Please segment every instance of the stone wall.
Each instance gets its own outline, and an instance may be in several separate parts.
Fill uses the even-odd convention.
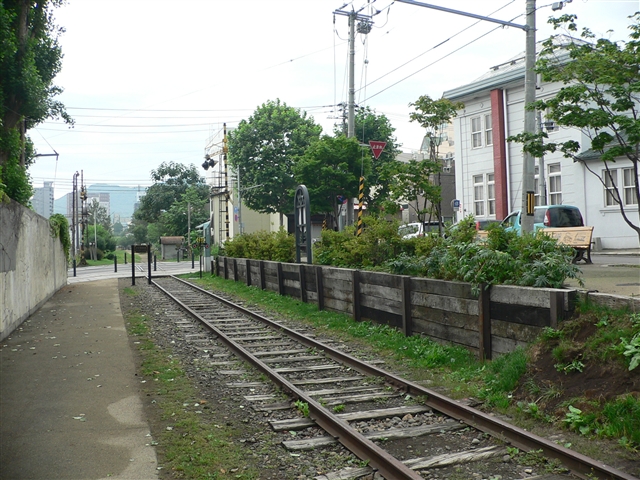
[[[53,295],[58,290],[67,284],[67,263],[60,239],[52,237],[48,220],[14,201],[7,203],[0,202],[0,340],[4,339]]]

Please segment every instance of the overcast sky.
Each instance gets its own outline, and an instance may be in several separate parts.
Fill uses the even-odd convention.
[[[70,191],[73,173],[82,170],[85,184],[110,183],[132,186],[149,186],[150,172],[162,162],[173,161],[200,167],[207,144],[222,128],[224,121],[231,129],[264,102],[277,99],[307,112],[330,134],[339,112],[333,106],[347,100],[348,18],[332,13],[344,5],[342,0],[70,0],[55,12],[58,24],[67,30],[60,38],[64,56],[62,70],[54,82],[65,90],[59,97],[77,123],[71,130],[61,122],[46,122],[29,132],[40,154],[58,153],[60,157],[40,157],[30,170],[35,188],[47,181],[55,181],[55,199]],[[466,84],[524,50],[525,36],[522,30],[388,0],[356,0],[343,9],[367,7],[361,13],[375,13],[370,34],[356,36],[356,103],[386,115],[396,130],[396,136],[404,151],[419,150],[424,131],[409,120],[409,104],[425,94],[438,99],[445,90]],[[640,9],[639,0],[574,0],[559,13],[576,13],[579,26],[589,27],[598,35],[618,40],[628,38],[628,16]],[[525,0],[426,0],[427,3],[524,24]],[[538,41],[552,33],[546,21],[552,15],[551,2],[537,0]]]

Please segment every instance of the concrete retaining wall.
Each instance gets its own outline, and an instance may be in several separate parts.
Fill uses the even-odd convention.
[[[0,202],[0,340],[4,339],[53,295],[58,290],[67,284],[67,262],[60,240],[51,236],[51,230],[48,220],[14,201],[7,203]]]

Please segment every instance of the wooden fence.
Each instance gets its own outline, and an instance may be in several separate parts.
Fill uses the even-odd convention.
[[[317,303],[319,308],[351,315],[355,321],[368,320],[400,329],[407,335],[425,335],[437,341],[459,344],[475,352],[479,358],[491,358],[532,342],[545,327],[556,327],[559,321],[572,313],[577,292],[573,290],[523,287],[500,285],[481,290],[480,296],[473,296],[471,284],[332,267],[223,257],[218,257],[214,267],[216,275],[300,299],[304,302]]]

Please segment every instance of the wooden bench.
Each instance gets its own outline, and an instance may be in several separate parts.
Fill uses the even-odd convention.
[[[576,250],[576,254],[573,260],[573,264],[583,259],[588,264],[592,264],[592,261],[590,257],[593,226],[584,226],[584,227],[546,228],[540,229],[546,234],[558,240],[558,243],[561,243],[570,246]]]

